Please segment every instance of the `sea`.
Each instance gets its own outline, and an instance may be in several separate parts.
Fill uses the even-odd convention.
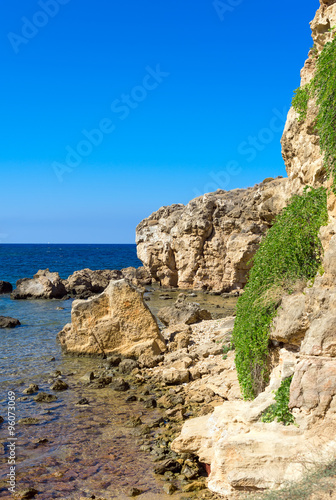
[[[0,315],[20,319],[21,327],[0,330],[0,415],[4,420],[0,427],[0,498],[12,498],[9,480],[11,452],[15,451],[14,473],[15,493],[31,487],[38,492],[35,496],[36,500],[93,498],[116,499],[127,499],[129,488],[136,487],[146,492],[145,499],[165,498],[162,488],[149,465],[150,458],[140,451],[127,424],[130,415],[144,410],[136,402],[125,404],[125,398],[108,388],[93,391],[83,385],[80,377],[93,370],[103,360],[73,357],[62,353],[56,335],[71,318],[72,300],[11,300],[10,295],[1,295],[0,300]],[[0,279],[15,284],[18,279],[31,278],[40,268],[59,273],[63,280],[78,269],[89,268],[93,270],[104,269],[120,269],[131,266],[137,267],[142,264],[137,258],[135,245],[66,245],[58,244],[30,245],[0,244]],[[57,394],[57,401],[48,404],[36,403],[33,396],[28,396],[22,391],[32,383],[37,384],[42,391],[52,393],[50,386],[59,373],[69,385],[69,390]],[[15,430],[9,431],[8,407],[15,412]],[[76,403],[85,396],[89,401],[89,405],[79,407]]]

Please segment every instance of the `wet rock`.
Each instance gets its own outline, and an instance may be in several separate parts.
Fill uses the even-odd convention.
[[[177,487],[174,484],[170,483],[166,483],[163,487],[164,492],[168,495],[170,495],[174,494],[175,491],[177,491]]]
[[[68,389],[69,387],[67,383],[61,380],[57,380],[51,387],[51,390],[56,391],[64,391]]]
[[[122,378],[115,378],[111,384],[111,388],[116,391],[123,392],[124,392],[130,389],[128,382],[127,382]]]
[[[40,492],[34,488],[31,487],[27,489],[19,492],[18,495],[18,499],[21,500],[29,500],[35,498],[35,496]]]
[[[145,408],[156,408],[157,406],[157,402],[155,398],[151,398],[147,400],[143,403],[143,404]]]
[[[23,418],[18,421],[18,424],[23,425],[28,425],[26,426],[33,425],[37,425],[41,423],[41,420],[40,420],[36,418],[26,417],[28,418]]]
[[[138,398],[136,397],[138,396],[132,395],[126,398],[126,402],[133,402],[137,401]]]
[[[0,280],[0,295],[3,294],[7,294],[12,292],[13,291],[13,287],[12,287],[11,283],[4,281]]]
[[[49,360],[49,362],[53,362],[56,361],[56,358],[52,356]]]
[[[180,473],[181,471],[182,466],[181,465],[178,461],[174,460],[167,460],[162,463],[161,463],[154,468],[154,473],[159,475],[163,475],[165,472],[169,471],[175,473]]]
[[[112,380],[113,380],[112,377],[108,376],[106,377],[99,377],[95,382],[95,387],[98,388],[103,388],[111,384]]]
[[[88,405],[90,404],[87,398],[82,398],[76,403],[76,405],[85,406],[83,405]]]
[[[35,274],[33,279],[25,278],[17,281],[16,288],[11,294],[11,298],[16,300],[21,299],[51,299],[55,298],[59,299],[64,297],[67,293],[63,283],[58,273],[51,273],[48,268],[45,270],[41,270]]]
[[[0,417],[0,423],[1,425],[4,421],[3,417],[1,415]]]
[[[36,448],[40,446],[48,443],[50,441],[46,438],[39,438],[41,439],[37,439],[33,441],[34,447]]]
[[[132,371],[138,367],[138,363],[132,359],[124,359],[119,365],[119,369],[120,373],[126,374],[130,374]]]
[[[9,317],[0,316],[0,328],[14,328],[21,325],[20,321],[17,319]]]
[[[141,495],[144,491],[137,488],[131,488],[129,492],[128,491],[128,496],[131,497],[135,497]]]
[[[210,312],[202,308],[199,304],[186,302],[186,296],[182,294],[183,296],[178,299],[173,306],[167,307],[160,309],[158,313],[158,317],[164,325],[171,325],[183,323],[189,325],[200,322],[203,320],[208,320],[212,319]]]
[[[206,485],[204,481],[195,481],[191,483],[184,486],[183,489],[184,492],[192,492],[201,490],[206,488]]]
[[[106,361],[109,367],[116,367],[120,364],[122,359],[121,356],[116,355],[112,355],[107,358]]]
[[[87,373],[79,379],[84,382],[89,382],[89,383],[93,381],[95,377],[93,372],[87,372]]]
[[[28,388],[24,389],[23,392],[25,394],[32,394],[38,391],[39,390],[39,386],[35,384],[30,384]]]
[[[45,403],[50,403],[56,401],[58,398],[54,395],[43,392],[42,392],[35,396],[34,399],[36,402]]]

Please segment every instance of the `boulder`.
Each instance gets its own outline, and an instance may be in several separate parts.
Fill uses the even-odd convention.
[[[16,289],[12,292],[11,297],[13,299],[62,299],[67,293],[66,289],[58,273],[52,273],[47,269],[45,270],[41,270],[35,274],[33,279],[26,278],[18,280],[16,284]]]
[[[149,271],[142,266],[143,267],[136,268],[132,267],[124,268],[122,270],[123,277],[133,284],[134,286],[139,287],[149,285],[153,282],[152,277]]]
[[[183,369],[169,368],[171,369],[167,369],[163,370],[162,375],[162,380],[165,384],[170,385],[178,385],[189,382],[189,377],[190,375],[188,370],[184,369]]]
[[[86,300],[77,300],[73,302],[71,318],[72,322],[64,327],[58,337],[64,349],[68,352],[83,354],[103,354],[118,353],[129,357],[150,354],[156,355],[165,350],[165,344],[158,327],[156,320],[143,300],[143,293],[138,290],[125,280],[111,281],[104,293]]]
[[[1,281],[0,279],[0,295],[3,294],[11,293],[13,291],[13,287],[12,287],[11,283],[5,281]]]
[[[186,296],[182,293],[174,305],[166,307],[160,309],[158,313],[158,317],[164,325],[174,325],[182,323],[189,325],[203,321],[211,319],[211,315],[210,312],[202,308],[199,304],[195,303],[190,303],[186,301]]]
[[[20,321],[17,319],[9,317],[0,316],[0,328],[13,328],[21,325]]]
[[[117,270],[96,270],[85,269],[76,271],[65,280],[64,283],[67,293],[72,296],[80,298],[87,298],[95,294],[102,293],[108,286],[111,280],[117,280],[122,278],[123,276],[122,272]]]

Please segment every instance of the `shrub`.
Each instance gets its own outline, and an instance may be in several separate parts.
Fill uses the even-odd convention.
[[[288,406],[289,402],[290,388],[292,377],[290,377],[284,380],[283,380],[279,388],[275,394],[275,399],[276,403],[267,408],[261,417],[261,421],[267,423],[273,422],[276,418],[278,423],[279,422],[283,423],[284,425],[288,425],[295,422],[294,417],[290,411]]]
[[[316,274],[321,264],[322,247],[318,235],[320,227],[328,221],[326,190],[324,188],[312,189],[306,188],[301,196],[295,195],[264,238],[253,260],[253,265],[245,291],[238,301],[237,310],[237,315],[233,332],[233,341],[236,351],[235,359],[239,382],[244,398],[249,399],[254,398],[267,384],[269,376],[269,352],[268,348],[270,327],[284,292],[293,293],[296,282],[313,278]]]
[[[308,83],[306,86],[300,87],[294,91],[294,95],[292,101],[292,105],[295,110],[299,115],[298,119],[300,122],[305,120],[307,115],[308,103],[310,96],[310,86]]]

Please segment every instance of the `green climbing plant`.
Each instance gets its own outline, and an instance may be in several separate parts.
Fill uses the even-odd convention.
[[[275,223],[263,240],[253,260],[253,264],[244,293],[239,299],[237,307],[237,314],[233,334],[233,341],[236,351],[235,361],[241,389],[245,399],[253,399],[267,385],[269,374],[269,351],[268,347],[270,327],[284,292],[292,293],[297,283],[313,278],[321,265],[322,247],[318,234],[321,226],[327,223],[328,219],[326,190],[322,188],[315,189],[306,188],[301,196],[295,195],[289,204],[278,217]]]
[[[318,112],[316,122],[316,127],[320,140],[320,147],[323,154],[325,168],[327,173],[332,179],[333,192],[336,194],[336,38],[334,37],[332,41],[326,43],[316,62],[316,71],[314,76],[310,83],[295,90],[292,105],[299,115],[297,120],[302,121],[307,117],[308,102],[310,98],[315,98],[318,106]],[[330,30],[334,32],[335,26]]]
[[[290,384],[291,386],[292,376],[283,380],[279,388],[275,393],[275,403],[268,407],[264,412],[261,418],[261,421],[267,423],[273,422],[275,420],[285,425],[289,425],[295,423],[294,417],[289,408]]]

